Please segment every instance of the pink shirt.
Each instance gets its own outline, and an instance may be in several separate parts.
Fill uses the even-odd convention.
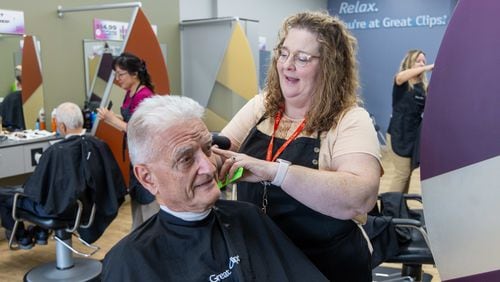
[[[129,109],[130,114],[132,114],[140,103],[145,99],[150,97],[154,95],[154,93],[147,87],[143,87],[137,91],[133,97],[130,97],[130,90],[128,91],[127,92],[123,103],[121,108],[124,109]]]

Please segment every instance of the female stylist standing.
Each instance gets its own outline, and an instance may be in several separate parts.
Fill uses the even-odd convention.
[[[120,109],[122,118],[118,117],[111,111],[105,108],[98,108],[98,114],[99,118],[116,128],[124,132],[127,130],[127,123],[138,105],[145,99],[154,95],[154,87],[144,61],[130,53],[123,53],[113,60],[112,67],[115,72],[115,78],[120,87],[126,90],[125,98]],[[132,229],[134,229],[159,210],[159,206],[154,200],[154,196],[147,191],[137,180],[131,168],[130,173],[129,191],[131,198],[132,216],[133,220],[132,225]]]
[[[381,169],[379,158],[379,145],[374,127],[367,111],[359,106],[360,102],[357,95],[358,75],[355,55],[356,41],[341,21],[325,13],[305,12],[288,17],[283,24],[268,73],[265,93],[253,97],[238,113],[220,133],[231,140],[231,152],[213,148],[214,153],[221,157],[219,177],[224,177],[228,172],[231,176],[237,168],[243,167],[245,172],[237,186],[238,200],[251,202],[261,207],[301,250],[305,253],[324,275],[332,281],[371,281],[371,256],[368,242],[359,225],[365,221],[367,212],[371,210],[376,202]]]
[[[427,81],[426,72],[433,70],[434,64],[427,64],[425,54],[423,51],[415,49],[407,52],[406,56],[402,61],[398,73],[395,75],[392,96],[392,114],[387,133],[387,144],[389,155],[394,165],[393,175],[386,175],[391,181],[389,187],[389,192],[397,192],[408,193],[411,174],[413,169],[419,166],[419,143],[420,129],[427,93]]]

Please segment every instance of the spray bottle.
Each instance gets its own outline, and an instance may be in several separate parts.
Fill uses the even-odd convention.
[[[39,128],[40,130],[44,130],[46,129],[45,116],[44,108],[41,108],[39,112]]]
[[[56,108],[54,108],[51,113],[51,132],[56,132],[57,128],[56,113]]]

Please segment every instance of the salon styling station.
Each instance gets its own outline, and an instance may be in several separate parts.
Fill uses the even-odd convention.
[[[55,134],[44,130],[25,130],[4,135],[0,133],[0,179],[2,178],[14,176],[33,172],[40,156],[49,146],[60,140]]]

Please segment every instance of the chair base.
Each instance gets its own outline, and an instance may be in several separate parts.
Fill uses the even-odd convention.
[[[407,276],[411,277],[416,281],[421,281],[422,279],[423,272],[422,269],[422,265],[411,265],[403,264],[401,274],[403,276]]]
[[[416,281],[427,282],[431,282],[433,277],[433,276],[427,273],[422,273],[421,280],[414,279],[417,277],[408,276],[408,274],[402,273],[402,268],[396,268],[385,266],[379,266],[373,269],[372,276],[372,281],[377,282],[412,282]]]
[[[38,266],[30,270],[24,277],[24,281],[90,281],[99,279],[102,269],[102,264],[99,260],[80,258],[74,258],[74,266],[68,269],[60,270],[56,268],[56,261],[39,266]]]

